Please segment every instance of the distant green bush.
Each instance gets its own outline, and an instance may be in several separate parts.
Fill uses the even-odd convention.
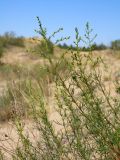
[[[111,44],[111,48],[115,50],[120,50],[120,40],[114,40],[116,41],[112,41]]]
[[[92,46],[92,49],[95,50],[104,50],[108,48],[105,44],[98,44],[94,43]]]
[[[4,35],[0,36],[0,44],[2,47],[6,47],[10,45],[22,47],[24,47],[24,38],[22,37],[16,37],[14,33],[15,32],[6,32]]]
[[[97,44],[95,43],[91,46],[92,50],[104,50],[108,48],[109,48],[109,47],[103,44]],[[61,44],[58,44],[58,48],[59,47],[63,49],[71,49],[75,51],[77,50],[76,46],[70,45],[68,45],[65,43]],[[89,48],[84,46],[83,47],[79,47],[79,50],[84,51],[89,51]]]
[[[69,45],[65,43],[62,44],[61,44],[56,45],[60,48],[64,49],[68,49],[77,50],[76,46],[71,45],[73,44]]]

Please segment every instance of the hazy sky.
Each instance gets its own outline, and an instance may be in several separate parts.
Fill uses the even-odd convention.
[[[103,43],[109,44],[111,40],[120,39],[120,0],[0,0],[0,34],[2,34],[7,31],[14,31],[17,35],[30,36],[36,36],[34,29],[37,29],[38,25],[37,26],[36,16],[39,16],[43,24],[48,28],[48,32],[50,33],[55,30],[59,27],[64,27],[64,34],[62,35],[70,35],[72,38],[73,41],[74,35],[74,28],[77,26],[80,30],[80,31],[82,35],[84,31],[84,27],[87,21],[89,21],[91,25],[94,30],[95,31],[93,32],[98,34],[96,41],[98,43],[105,42]]]

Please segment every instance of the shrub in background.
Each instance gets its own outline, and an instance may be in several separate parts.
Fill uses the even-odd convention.
[[[95,50],[104,50],[110,48],[108,47],[107,46],[103,44],[99,44],[99,45],[95,43],[92,45],[92,49]]]
[[[24,38],[22,37],[16,37],[14,32],[7,32],[5,33],[3,34],[5,35],[0,36],[0,42],[1,46],[5,48],[6,47],[10,45],[22,47],[24,47]]]
[[[95,44],[92,44],[91,48],[92,46],[92,50],[104,50],[109,48],[109,47],[103,44],[99,44],[93,43]],[[59,47],[63,49],[73,49],[71,50],[75,51],[77,50],[76,46],[70,45],[68,45],[65,43],[61,44],[58,44],[58,48]],[[84,46],[83,47],[79,47],[80,50],[83,51],[89,51],[89,48]]]
[[[114,40],[116,41],[112,41],[111,44],[111,48],[115,50],[120,50],[120,40]]]

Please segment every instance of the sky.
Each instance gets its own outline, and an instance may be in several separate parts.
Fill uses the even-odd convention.
[[[120,0],[0,0],[0,34],[2,34],[7,31],[13,31],[19,36],[23,36],[28,37],[37,36],[34,30],[38,29],[38,25],[36,17],[38,15],[42,23],[47,29],[49,34],[51,33],[60,27],[64,27],[64,31],[58,35],[59,37],[64,36],[71,36],[71,41],[68,43],[72,43],[74,40],[75,36],[74,27],[78,27],[79,30],[81,35],[84,35],[85,27],[86,22],[89,22],[91,27],[94,29],[94,33],[98,35],[95,41],[97,43],[104,43],[108,45],[109,45],[111,41],[118,39],[120,39]]]

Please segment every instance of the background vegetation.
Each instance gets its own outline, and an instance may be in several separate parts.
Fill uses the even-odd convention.
[[[3,55],[4,49],[10,46],[15,46],[24,47],[24,38],[22,37],[16,37],[14,32],[7,32],[3,35],[0,35],[0,60]]]

